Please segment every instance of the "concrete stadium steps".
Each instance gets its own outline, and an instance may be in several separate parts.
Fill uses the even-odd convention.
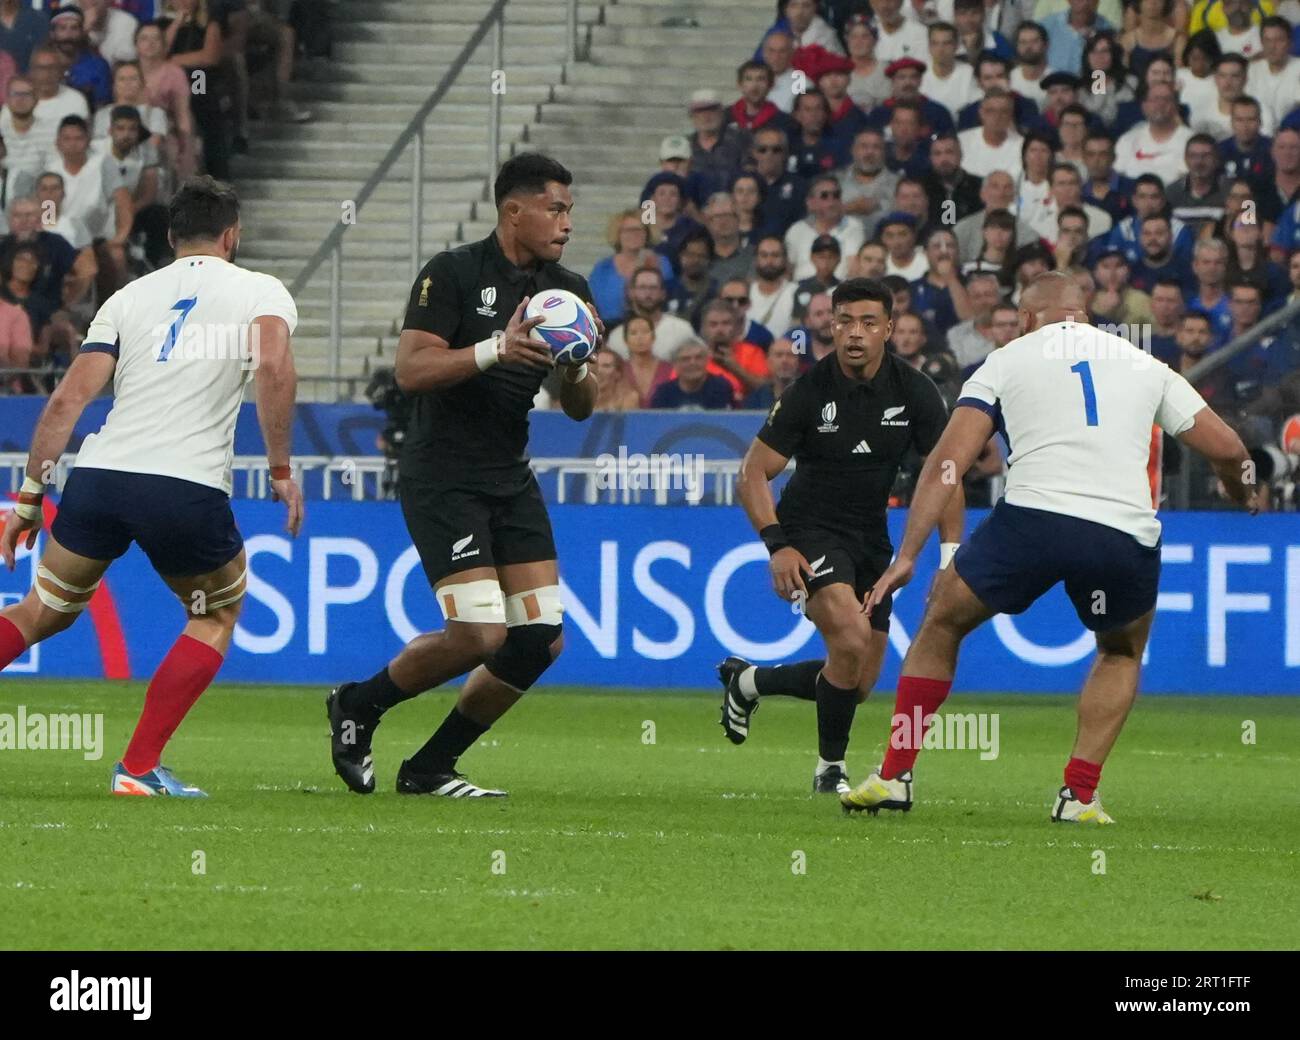
[[[657,143],[666,134],[691,130],[685,107],[691,91],[709,86],[729,102],[735,94],[734,68],[748,56],[773,17],[771,0],[614,0],[579,3],[579,61],[565,69],[565,6],[562,0],[510,0],[506,13],[501,159],[523,150],[545,150],[574,170],[575,231],[564,262],[585,275],[608,250],[603,233],[610,213],[636,204],[640,187],[657,166]],[[241,253],[250,265],[291,283],[364,183],[491,5],[489,0],[348,0],[335,4],[336,46],[331,62],[304,64],[293,94],[317,116],[308,125],[255,124],[250,155],[236,157],[233,170],[244,202],[246,237]],[[343,238],[343,375],[353,375],[390,362],[410,286],[409,233],[411,160],[408,152],[395,165]],[[487,126],[493,54],[490,33],[471,57],[425,128],[423,256],[489,233],[495,213],[486,199]],[[295,347],[303,374],[328,372],[330,264],[324,264],[298,295],[300,322]],[[669,18],[693,18],[700,27],[665,27]]]

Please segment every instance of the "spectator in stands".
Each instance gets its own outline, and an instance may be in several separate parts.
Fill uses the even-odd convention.
[[[892,115],[897,106],[905,102],[915,103],[921,116],[922,135],[927,137],[933,133],[948,131],[954,128],[953,117],[944,106],[924,96],[921,91],[921,81],[926,68],[925,62],[909,57],[895,60],[886,67],[886,75],[891,83],[891,95],[868,115],[868,125],[882,127],[892,123]]]
[[[1191,110],[1199,110],[1215,104],[1218,96],[1213,72],[1222,52],[1214,33],[1205,30],[1191,33],[1184,48],[1176,74],[1176,85],[1181,102]]]
[[[637,394],[637,408],[650,408],[655,389],[672,378],[672,366],[655,354],[655,327],[650,318],[640,315],[631,315],[621,327],[626,343],[627,358],[623,371],[623,377],[628,386]],[[601,351],[600,354],[612,354],[622,357],[617,351]]]
[[[218,22],[208,16],[206,0],[173,0],[168,6],[170,18],[165,30],[165,49],[169,61],[181,69],[187,83],[195,83],[195,73],[201,73],[207,87],[203,92],[189,91],[195,126],[203,147],[203,162],[206,172],[219,179],[229,180],[229,149],[221,108],[222,98],[226,96],[219,72],[223,54],[223,36]],[[148,66],[144,64],[142,51],[142,62],[148,83]]]
[[[1179,356],[1174,368],[1184,375],[1192,369],[1217,345],[1214,327],[1211,318],[1203,312],[1192,309],[1183,315],[1180,321],[1177,337]],[[1235,397],[1226,367],[1220,367],[1207,378],[1196,381],[1196,388],[1206,402],[1216,413],[1229,414],[1235,412]]]
[[[1217,97],[1213,104],[1193,109],[1191,127],[1193,131],[1208,133],[1217,141],[1232,135],[1232,104],[1244,95],[1247,69],[1247,60],[1238,54],[1224,54],[1215,64],[1214,81]],[[1271,120],[1262,120],[1262,129],[1267,134],[1271,134],[1274,128]]]
[[[891,342],[895,355],[915,369],[922,372],[934,382],[950,407],[957,397],[960,387],[960,369],[951,353],[945,348],[929,350],[926,325],[917,314],[905,313],[894,318],[894,330]]]
[[[740,337],[741,316],[737,308],[725,300],[715,298],[703,307],[700,323],[701,335],[709,348],[710,356],[707,370],[712,374],[726,379],[732,390],[733,404],[738,406],[744,398],[766,380],[768,372],[765,351],[760,347]]]
[[[749,288],[751,319],[770,330],[776,336],[784,335],[792,326],[796,285],[788,275],[788,263],[783,239],[774,235],[766,235],[757,242],[755,248],[754,279]]]
[[[864,218],[880,212],[892,198],[899,175],[885,168],[885,142],[883,133],[877,128],[867,128],[859,132],[854,138],[851,150],[851,163],[837,174],[841,187],[844,212],[853,217]]]
[[[110,138],[109,149],[104,153],[105,187],[111,198],[119,188],[125,188],[129,195],[131,218],[128,236],[142,240],[144,256],[155,268],[171,261],[173,255],[168,241],[169,217],[160,201],[162,190],[162,175],[157,154],[143,139],[147,133],[141,122],[138,111],[131,106],[114,106],[111,110]],[[125,282],[125,268],[118,270],[119,286]],[[102,281],[101,286],[106,290],[111,283]]]
[[[1053,70],[1048,66],[1046,57],[1049,39],[1046,30],[1038,22],[1025,21],[1020,23],[1015,32],[1015,68],[1010,72],[1009,85],[1015,93],[1027,99],[1041,110],[1047,96],[1040,81]]]
[[[65,204],[64,178],[58,173],[46,172],[37,179],[36,197],[42,208],[42,223],[46,230],[65,239],[77,251],[91,248],[95,240],[84,220],[68,213]]]
[[[1046,96],[1038,119],[1031,120],[1025,129],[1044,134],[1050,139],[1055,139],[1062,113],[1071,106],[1078,104],[1080,83],[1076,75],[1070,72],[1055,71],[1050,73],[1041,80],[1040,84]]]
[[[791,331],[790,337],[802,368],[807,369],[834,351],[833,332],[833,309],[830,294],[818,294],[810,300],[801,326]]]
[[[166,59],[164,33],[156,24],[144,23],[137,29],[135,39],[141,73],[145,83],[145,100],[148,105],[162,109],[167,114],[169,141],[166,151],[179,177],[189,176],[197,170],[197,147],[189,84],[184,72]]]
[[[1204,313],[1210,317],[1216,336],[1216,347],[1225,344],[1231,328],[1232,319],[1229,307],[1230,299],[1226,289],[1226,280],[1228,251],[1225,242],[1217,239],[1203,239],[1196,244],[1193,250],[1192,268],[1195,281],[1195,293],[1188,302],[1188,309]]]
[[[1009,291],[1014,283],[1015,228],[1016,224],[1015,217],[1005,209],[980,210],[976,215],[983,218],[982,245],[977,258],[962,264],[961,271],[963,276],[968,277],[976,271],[994,273],[1004,291]]]
[[[1264,12],[1257,13],[1258,5],[1252,0],[1221,0],[1220,7],[1227,25],[1216,28],[1216,35],[1224,54],[1239,54],[1248,61],[1254,61],[1263,57],[1261,36],[1258,21]],[[1256,24],[1251,24],[1254,16]]]
[[[884,73],[885,64],[876,53],[877,35],[869,16],[860,12],[850,16],[845,25],[844,33],[848,55],[854,65],[848,88],[849,95],[857,105],[865,111],[870,111],[889,97],[890,89],[888,80]]]
[[[956,239],[950,228],[936,226],[927,232],[924,242],[927,271],[923,276],[911,283],[912,310],[943,336],[959,322],[971,318],[973,311],[959,273]]]
[[[749,145],[748,133],[736,127],[725,125],[725,112],[717,94],[713,90],[696,90],[692,95],[688,108],[694,130],[689,137],[691,148],[691,169],[710,180],[713,190],[718,190],[729,184],[739,169]]]
[[[95,106],[106,104],[111,99],[112,79],[110,65],[93,48],[86,32],[84,16],[79,6],[66,5],[51,14],[49,41],[60,52],[65,66],[64,81],[69,87],[82,91]]]
[[[930,144],[930,172],[921,179],[928,202],[927,220],[932,224],[942,224],[952,228],[958,221],[983,208],[979,196],[982,179],[963,169],[961,144],[955,133],[939,134]]]
[[[0,49],[12,57],[19,71],[27,71],[32,50],[46,39],[49,29],[48,17],[34,10],[29,0],[0,0]]]
[[[660,171],[673,173],[684,180],[685,211],[693,220],[706,203],[708,196],[718,189],[711,176],[702,175],[692,170],[691,165],[692,148],[686,135],[675,134],[662,137],[659,147],[659,163]]]
[[[29,368],[31,364],[34,344],[30,320],[22,306],[0,295],[0,370]],[[22,389],[26,383],[25,379],[5,380],[5,385]]]
[[[1134,329],[1151,325],[1153,320],[1150,296],[1129,284],[1130,268],[1123,251],[1115,247],[1108,247],[1094,264],[1093,271],[1096,287],[1091,308],[1093,318]]]
[[[748,279],[753,264],[754,248],[742,244],[736,205],[730,194],[724,191],[711,196],[704,212],[705,224],[711,239],[713,257],[710,264],[709,276],[720,283],[732,278]]]
[[[28,317],[34,343],[41,342],[45,336],[47,327],[58,306],[34,290],[37,280],[41,273],[42,253],[34,244],[28,243],[15,246],[7,252],[7,262],[0,272],[4,287],[0,297],[23,308]],[[38,356],[43,357],[46,351],[39,348]]]
[[[61,122],[56,139],[57,157],[48,163],[48,170],[60,174],[66,194],[66,209],[68,216],[83,222],[93,238],[122,235],[122,242],[129,232],[131,217],[129,201],[125,192],[115,195],[118,185],[110,183],[105,174],[104,153],[91,154],[89,128],[85,120],[76,116],[68,116]]]
[[[979,55],[985,52],[991,52],[1010,61],[1013,54],[1010,45],[1004,37],[987,25],[985,0],[954,0],[952,20],[958,36],[957,56],[972,65],[978,60]]]
[[[697,232],[703,232],[702,227],[685,214],[687,181],[676,174],[661,171],[650,178],[641,192],[640,203],[643,208],[648,201],[653,204],[650,210],[652,218],[650,223],[655,250],[666,257],[675,270],[679,267],[679,251],[685,238]]]
[[[1219,172],[1219,152],[1214,138],[1207,134],[1199,133],[1189,138],[1185,150],[1185,162],[1188,172],[1186,176],[1168,187],[1166,195],[1173,216],[1191,228],[1194,235],[1205,225],[1217,223],[1223,218],[1227,190]]]
[[[737,71],[737,83],[741,97],[727,110],[728,121],[742,130],[750,133],[768,124],[785,130],[788,125],[788,118],[768,96],[774,84],[772,69],[760,61],[750,60],[742,64]]]
[[[823,53],[814,68],[813,78],[817,88],[825,97],[828,109],[827,128],[834,142],[837,166],[844,165],[848,160],[853,140],[857,133],[867,126],[867,118],[847,92],[854,64],[847,58]]]
[[[951,23],[940,21],[929,24],[928,31],[929,66],[923,75],[920,86],[923,95],[944,106],[955,121],[967,104],[976,99],[978,93],[971,63],[957,61],[957,30]]]
[[[1103,30],[1092,35],[1085,44],[1080,72],[1080,76],[1086,87],[1080,99],[1080,104],[1102,124],[1108,125],[1117,117],[1119,105],[1135,98],[1132,80],[1125,66],[1124,55],[1115,31]]]
[[[678,346],[695,335],[689,322],[665,311],[667,298],[664,276],[658,268],[642,268],[634,273],[628,285],[628,314],[646,317],[653,323],[654,331],[653,343],[656,356],[663,360],[671,360]],[[629,356],[625,337],[624,326],[620,325],[608,336],[608,347],[625,358]]]
[[[814,87],[796,97],[793,114],[793,125],[789,132],[789,145],[794,170],[800,177],[811,178],[830,171],[839,165],[837,143],[828,126],[829,108],[825,97]]]
[[[885,157],[886,166],[891,172],[908,176],[923,176],[929,169],[929,135],[924,120],[920,103],[914,99],[907,101],[898,101],[890,110]]]
[[[267,97],[271,103],[269,115],[284,122],[301,123],[312,120],[313,113],[297,104],[290,96],[290,85],[293,77],[297,50],[297,40],[294,28],[271,10],[271,0],[249,0],[246,36],[243,41],[233,41],[228,56],[232,59],[237,83],[244,80],[243,97]],[[265,56],[260,64],[247,62],[247,57],[253,55]],[[246,101],[243,112],[249,112]],[[236,113],[238,119],[240,112],[237,104]]]
[[[689,233],[683,241],[679,252],[680,270],[676,281],[669,292],[665,308],[670,312],[689,321],[692,327],[698,330],[701,311],[706,303],[717,295],[718,281],[710,275],[713,252],[710,236],[706,230],[700,228]]]
[[[1007,60],[991,52],[986,52],[979,56],[975,63],[975,76],[976,88],[973,99],[961,109],[957,117],[957,129],[963,130],[978,126],[980,121],[980,102],[985,94],[996,87],[1011,92],[1014,114],[1014,123],[1017,128],[1034,126],[1040,120],[1040,111],[1035,103],[1013,91],[1011,86],[1010,65]]]
[[[7,227],[7,213],[9,205],[18,198],[30,195],[35,187],[35,179],[28,169],[14,167],[8,160],[7,146],[3,136],[0,136],[0,221]]]
[[[1228,309],[1231,318],[1225,342],[1229,342],[1244,335],[1260,321],[1263,309],[1262,295],[1257,285],[1249,282],[1227,283]],[[1241,354],[1229,365],[1240,370]]]
[[[1150,59],[1135,98],[1121,104],[1114,119],[1106,128],[1113,138],[1117,138],[1139,123],[1143,121],[1142,104],[1150,87],[1156,84],[1162,84],[1178,90],[1174,61],[1171,55],[1159,54]],[[1185,99],[1179,98],[1178,109],[1180,117],[1185,124],[1190,115]]]
[[[750,304],[749,283],[745,278],[732,278],[720,285],[717,299],[732,305],[739,315],[738,338],[758,346],[766,352],[770,347],[774,338],[773,332],[760,322],[756,321],[749,313]]]
[[[1002,170],[995,170],[984,178],[980,190],[980,197],[984,210],[1006,210],[1014,213],[1016,205],[1015,183],[1010,174]],[[954,229],[958,242],[960,259],[965,262],[977,259],[983,244],[983,214],[978,211],[958,221]],[[1014,245],[1021,246],[1038,240],[1031,226],[1021,217],[1016,221]]]
[[[764,39],[761,48],[762,62],[773,72],[773,84],[767,96],[781,111],[788,114],[792,111],[794,102],[793,86],[795,71],[791,64],[795,48],[793,38],[790,33],[784,30],[771,30]]]
[[[1150,342],[1150,350],[1155,358],[1167,364],[1177,364],[1178,348],[1176,338],[1179,324],[1184,311],[1182,284],[1177,278],[1163,277],[1158,279],[1150,292],[1152,319]]]
[[[922,236],[929,222],[929,202],[924,184],[918,179],[910,177],[902,177],[896,186],[892,211],[905,213],[913,217],[916,222],[918,242]]]
[[[739,235],[742,246],[752,249],[759,238],[768,230],[763,212],[764,186],[761,177],[752,171],[743,171],[733,179],[730,188],[730,195],[736,210]]]
[[[102,150],[108,147],[111,125],[111,113],[116,106],[128,106],[134,108],[139,115],[145,134],[141,144],[151,147],[159,156],[166,155],[168,127],[166,111],[148,103],[144,87],[144,79],[138,61],[131,60],[117,64],[113,74],[113,103],[100,108],[95,112],[92,124],[92,150]]]
[[[111,4],[109,0],[79,0],[84,16],[84,26],[89,43],[112,68],[121,62],[134,61],[136,57],[136,49],[134,39],[139,22],[133,15]]]
[[[1020,170],[1021,135],[1013,128],[1014,109],[1012,97],[1008,91],[998,88],[988,92],[980,105],[981,126],[959,132],[964,169],[982,178],[995,170],[1004,170],[1015,176]]]
[[[54,151],[54,138],[57,128],[43,122],[38,123],[35,117],[36,94],[31,81],[24,76],[16,76],[11,82],[4,109],[0,113],[0,133],[4,138],[12,168],[22,170],[34,177],[45,168],[46,156]]]
[[[1016,286],[1012,294],[1012,302],[1018,302],[1021,294],[1031,281],[1047,271],[1053,269],[1054,261],[1052,253],[1045,244],[1036,240],[1018,247],[1014,260]]]
[[[831,234],[824,234],[817,237],[811,245],[812,273],[798,282],[795,290],[793,317],[795,321],[801,321],[811,299],[816,295],[831,292],[842,280],[834,274],[841,265],[842,251],[838,241]]]
[[[1081,265],[1086,261],[1088,246],[1088,216],[1080,206],[1068,206],[1057,210],[1057,230],[1055,239],[1049,242],[1053,249],[1055,270],[1064,271]]]
[[[1116,144],[1116,169],[1122,174],[1135,178],[1148,173],[1158,175],[1167,185],[1186,174],[1185,146],[1193,131],[1180,123],[1173,87],[1156,83],[1148,88],[1141,107],[1146,120],[1126,132]]]
[[[626,313],[627,281],[636,271],[648,266],[657,267],[666,281],[671,275],[671,266],[666,258],[649,248],[649,232],[641,217],[641,209],[629,208],[613,215],[607,225],[606,240],[613,251],[611,255],[597,262],[588,279],[593,301],[604,322],[609,325],[622,321]]]
[[[1246,178],[1263,185],[1273,178],[1274,170],[1271,154],[1272,139],[1261,134],[1262,114],[1260,103],[1255,99],[1244,95],[1231,102],[1231,136],[1219,145],[1223,159],[1223,171],[1228,178]]]
[[[800,360],[791,341],[785,338],[781,338],[774,341],[768,355],[769,378],[764,384],[751,392],[745,400],[743,406],[748,409],[770,409],[800,374]]]
[[[1115,145],[1113,138],[1103,131],[1088,132],[1084,145],[1084,161],[1087,173],[1082,190],[1082,201],[1105,210],[1116,224],[1130,213],[1134,182],[1114,171]]]
[[[883,244],[877,241],[868,241],[859,249],[856,259],[856,267],[850,271],[850,277],[859,277],[877,279],[882,279],[886,275],[887,252]]]
[[[921,21],[903,17],[903,0],[874,0],[871,7],[876,17],[876,58],[887,65],[904,58],[922,59],[928,54],[928,33]]]
[[[1058,122],[1058,147],[1053,158],[1058,163],[1067,163],[1075,167],[1081,178],[1088,174],[1084,158],[1084,144],[1089,128],[1089,114],[1082,104],[1069,105],[1061,113]]]
[[[637,409],[641,406],[640,395],[626,380],[625,364],[622,358],[614,352],[601,350],[595,355],[594,362],[598,384],[594,410],[600,412],[619,412]]]
[[[810,183],[806,200],[807,217],[791,226],[785,236],[786,253],[793,267],[793,278],[802,279],[814,273],[811,251],[813,241],[824,235],[832,235],[839,243],[841,259],[835,273],[840,279],[847,275],[847,258],[854,255],[866,238],[861,221],[844,213],[842,189],[838,178],[830,173],[816,178]]]
[[[910,283],[924,276],[928,268],[925,253],[917,247],[916,233],[917,221],[909,214],[895,212],[882,219],[878,229],[878,234],[888,253],[886,264],[887,274],[900,276]]]
[[[690,410],[707,410],[730,409],[733,401],[732,386],[727,380],[708,371],[710,356],[708,347],[698,339],[691,339],[681,344],[674,353],[675,377],[657,387],[652,396],[650,406],[655,409]]]
[[[48,131],[51,142],[63,118],[69,115],[75,115],[85,119],[89,119],[89,108],[85,95],[61,81],[66,67],[61,51],[51,45],[45,44],[35,48],[32,53],[29,70],[36,97],[34,116],[38,123],[55,129]]]
[[[970,278],[966,287],[969,317],[951,327],[946,334],[947,347],[963,370],[981,362],[994,347],[992,328],[993,309],[1001,301],[1001,290],[997,277],[988,273],[976,273]]]
[[[788,138],[785,132],[774,127],[765,127],[754,133],[751,149],[751,163],[754,170],[763,180],[764,198],[764,224],[773,233],[784,234],[787,229],[804,214],[804,204],[807,190],[803,179],[788,169],[786,163],[789,152]]]
[[[1169,207],[1164,183],[1159,176],[1148,173],[1136,178],[1132,199],[1132,213],[1117,224],[1107,237],[1107,244],[1116,244],[1125,250],[1131,265],[1136,264],[1141,255],[1140,232],[1143,223],[1148,217],[1158,214],[1169,214]],[[1170,216],[1169,220],[1174,252],[1190,257],[1190,250],[1195,237],[1186,225]]]
[[[1032,130],[1022,141],[1021,150],[1022,167],[1016,185],[1016,211],[1020,217],[1030,223],[1037,219],[1040,208],[1049,198],[1051,190],[1050,175],[1054,159],[1053,141],[1048,135]]]
[[[1130,284],[1150,294],[1161,279],[1175,280],[1189,293],[1194,290],[1195,283],[1189,260],[1174,249],[1174,240],[1171,220],[1167,213],[1157,211],[1141,222],[1136,260],[1131,250],[1124,250],[1131,267]]]
[[[780,0],[779,8],[787,29],[793,37],[797,49],[817,45],[835,54],[843,53],[838,37],[830,25],[818,14],[816,0]]]
[[[1096,32],[1115,28],[1111,23],[1097,14],[1098,0],[1069,0],[1068,10],[1050,14],[1040,19],[1049,39],[1047,62],[1054,69],[1071,71],[1082,67],[1085,42]]]
[[[1247,92],[1268,109],[1274,124],[1280,123],[1300,102],[1300,61],[1291,55],[1293,32],[1291,24],[1283,18],[1271,16],[1263,19],[1259,27],[1263,60],[1251,62],[1247,76]]]
[[[1112,227],[1112,220],[1107,212],[1082,200],[1082,180],[1074,165],[1059,163],[1053,166],[1050,176],[1051,191],[1047,199],[1040,205],[1032,222],[1036,235],[1055,245],[1059,215],[1069,208],[1080,208],[1086,217],[1086,238],[1090,239],[1108,233]]]
[[[1132,21],[1132,26],[1121,36],[1121,43],[1127,56],[1129,66],[1135,76],[1143,78],[1151,61],[1158,56],[1175,54],[1185,43],[1185,35],[1173,22],[1174,0],[1137,0],[1131,5],[1136,16]]]
[[[12,270],[15,251],[26,244],[35,248],[39,257],[38,274],[31,284],[30,293],[40,298],[36,309],[51,316],[51,320],[65,308],[76,307],[87,298],[97,273],[93,250],[76,251],[61,237],[41,228],[41,205],[34,197],[16,200],[10,207],[9,218],[10,234],[0,241],[0,270]]]
[[[1260,222],[1239,217],[1231,225],[1228,242],[1229,258],[1226,276],[1229,284],[1246,283],[1256,286],[1260,290],[1266,314],[1281,306],[1289,290],[1288,278],[1282,266],[1269,260]]]

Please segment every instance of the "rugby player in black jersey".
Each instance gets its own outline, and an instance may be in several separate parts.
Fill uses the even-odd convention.
[[[790,386],[773,407],[742,462],[738,493],[749,519],[768,548],[775,592],[783,599],[800,604],[827,644],[827,658],[767,667],[729,656],[718,668],[724,688],[721,725],[733,744],[745,742],[751,717],[762,696],[782,694],[816,702],[819,750],[812,790],[819,793],[843,793],[850,789],[844,761],[856,705],[866,697],[879,676],[887,643],[891,602],[886,601],[865,616],[865,599],[890,563],[893,550],[886,523],[888,499],[901,463],[910,450],[925,455],[934,447],[948,420],[944,400],[930,379],[885,349],[892,332],[892,294],[878,281],[858,278],[841,283],[832,293],[834,350]],[[946,567],[961,538],[964,502],[959,485],[940,523],[941,565]],[[793,459],[797,467],[776,506],[769,484]]]
[[[333,764],[348,788],[361,794],[374,791],[371,736],[386,710],[468,672],[456,705],[429,740],[400,766],[395,784],[399,793],[465,797],[502,796],[506,792],[474,786],[456,770],[457,761],[546,670],[562,648],[562,615],[555,547],[544,500],[527,460],[528,414],[544,378],[555,369],[549,348],[528,335],[540,319],[523,320],[528,298],[549,289],[567,289],[591,305],[587,280],[558,264],[571,232],[571,174],[560,163],[540,154],[526,152],[504,163],[494,184],[498,226],[487,238],[437,254],[423,269],[412,288],[396,359],[397,384],[415,400],[399,467],[403,515],[447,624],[442,631],[420,635],[371,679],[339,686],[327,697]],[[593,412],[597,380],[585,364],[564,366],[559,404],[569,417],[582,422]]]

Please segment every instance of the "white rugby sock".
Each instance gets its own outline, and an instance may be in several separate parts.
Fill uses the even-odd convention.
[[[756,666],[750,666],[739,674],[737,682],[738,690],[746,699],[753,700],[759,696],[755,681]]]

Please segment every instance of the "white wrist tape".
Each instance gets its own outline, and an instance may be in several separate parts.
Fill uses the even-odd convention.
[[[13,506],[14,511],[21,519],[29,521],[39,519],[42,515],[42,506],[38,503],[24,503],[20,501]],[[26,475],[19,494],[33,496],[42,497],[46,489],[40,481]]]
[[[576,366],[569,365],[564,372],[564,377],[565,381],[572,384],[576,384],[582,382],[586,377],[588,373],[588,364],[584,362]]]
[[[500,339],[494,336],[478,342],[474,347],[474,352],[476,363],[480,371],[484,371],[498,363],[500,359],[499,348]]]
[[[960,547],[961,543],[957,542],[943,542],[940,547],[940,558],[939,569],[943,570],[947,568]]]

